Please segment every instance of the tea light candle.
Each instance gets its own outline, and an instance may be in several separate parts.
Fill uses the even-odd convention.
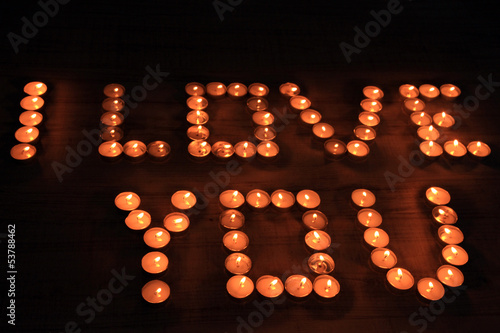
[[[433,141],[423,141],[419,146],[420,151],[428,157],[432,158],[436,158],[442,155],[443,151],[443,148],[437,143]]]
[[[280,189],[275,191],[271,194],[271,200],[273,204],[276,208],[282,209],[286,209],[285,210],[290,208],[294,205],[295,201],[295,196],[291,192]]]
[[[254,157],[257,151],[257,149],[255,145],[251,142],[247,141],[242,141],[235,144],[234,149],[236,155],[242,158],[247,159]]]
[[[153,228],[150,228],[145,232],[143,237],[144,241],[149,247],[157,249],[165,247],[170,241],[171,238],[169,232],[163,228],[157,227]]]
[[[442,113],[438,113],[433,116],[433,120],[435,124],[441,127],[446,128],[452,127],[455,123],[455,119],[450,115],[443,111]]]
[[[283,293],[284,289],[283,282],[277,277],[269,275],[262,275],[256,282],[256,289],[262,296],[270,298],[274,298],[279,296]]]
[[[257,147],[257,152],[261,157],[268,158],[273,158],[277,156],[279,152],[279,147],[275,142],[271,141],[265,141],[260,143]]]
[[[360,105],[362,109],[363,110],[369,112],[378,112],[382,110],[382,103],[377,100],[373,99],[365,99],[361,101]]]
[[[452,245],[460,244],[464,239],[464,236],[462,232],[458,227],[446,225],[442,225],[438,230],[438,235],[439,237],[444,243]]]
[[[269,88],[264,84],[260,83],[254,83],[250,85],[249,84],[248,90],[249,94],[250,94],[253,96],[262,97],[268,95],[269,91]]]
[[[203,84],[196,82],[191,82],[185,85],[185,91],[188,95],[193,96],[197,96],[204,95],[205,93],[205,88]]]
[[[439,96],[440,92],[440,90],[436,87],[432,85],[428,84],[424,84],[419,87],[419,89],[420,95],[430,100],[435,98]]]
[[[141,230],[146,228],[150,225],[151,221],[151,215],[147,212],[143,210],[134,210],[129,213],[129,214],[125,220],[126,225],[131,229],[134,230]]]
[[[376,198],[374,194],[370,191],[366,189],[357,189],[352,192],[351,197],[352,200],[354,204],[360,207],[369,207],[375,204]]]
[[[370,141],[375,139],[376,135],[376,131],[372,128],[368,126],[364,125],[360,125],[356,127],[355,127],[353,131],[356,137],[361,140],[366,141]]]
[[[258,125],[264,126],[271,125],[274,123],[274,116],[270,113],[266,111],[257,111],[252,115],[252,119],[255,124]]]
[[[318,274],[327,274],[333,271],[335,265],[334,261],[328,254],[319,252],[317,253],[313,253],[308,260],[308,265],[310,269],[314,272]]]
[[[188,146],[188,150],[189,154],[195,157],[202,158],[200,157],[205,157],[211,152],[211,148],[210,144],[206,141],[202,140],[193,140]]]
[[[121,97],[124,95],[125,91],[125,89],[123,85],[115,83],[111,83],[111,84],[106,85],[103,90],[104,95],[105,95],[108,97]]]
[[[234,154],[235,150],[233,146],[229,142],[223,141],[218,141],[212,145],[212,153],[217,157],[223,159],[229,158],[230,157]]]
[[[141,201],[140,196],[133,192],[123,192],[118,194],[115,198],[115,203],[116,207],[122,210],[127,211],[132,211],[136,209],[140,204]]]
[[[437,280],[433,278],[423,278],[418,281],[417,285],[417,289],[420,295],[426,299],[432,301],[436,301],[442,298],[445,294],[445,290],[442,284]]]
[[[34,141],[38,138],[39,134],[39,130],[35,127],[31,126],[24,126],[15,131],[15,138],[20,142],[25,143],[29,143]]]
[[[349,153],[350,154],[355,157],[366,157],[369,153],[370,150],[367,144],[362,141],[357,140],[353,140],[347,143],[347,149]]]
[[[379,88],[375,86],[367,86],[363,88],[363,95],[368,99],[374,99],[378,100],[382,98],[383,98],[384,94],[382,90]]]
[[[449,265],[443,265],[438,268],[437,272],[437,276],[438,278],[441,283],[450,287],[457,287],[463,284],[464,280],[464,277],[462,272],[457,267]]]
[[[254,135],[258,140],[263,141],[268,141],[273,140],[276,136],[277,134],[275,129],[271,127],[267,126],[257,126],[254,131]]]
[[[446,153],[453,157],[460,157],[464,156],[467,152],[466,146],[457,140],[453,140],[455,141],[448,141],[444,143],[444,149]]]
[[[442,84],[440,88],[441,95],[450,100],[454,99],[460,95],[461,94],[461,90],[456,86],[452,84]]]
[[[26,112],[22,112],[19,118],[20,123],[26,126],[34,126],[38,125],[42,122],[43,118],[42,114],[38,112],[34,111],[24,111]]]
[[[335,139],[330,139],[325,142],[324,146],[326,155],[332,157],[339,157],[343,155],[347,152],[347,147],[345,143],[339,140]]]
[[[300,298],[308,296],[313,290],[313,285],[311,281],[306,277],[302,275],[291,275],[286,279],[285,284],[285,288],[288,293],[293,296]]]
[[[357,217],[359,223],[366,227],[378,227],[382,222],[382,217],[380,213],[373,209],[369,208],[366,208],[362,209],[358,212]]]
[[[242,299],[248,297],[252,293],[254,289],[254,285],[253,281],[249,278],[243,275],[236,275],[231,277],[228,281],[226,285],[226,289],[231,296],[238,299]]]
[[[323,274],[316,277],[313,284],[313,288],[316,293],[321,297],[326,298],[333,298],[339,293],[340,289],[340,285],[338,281],[334,278],[328,275]]]
[[[231,83],[227,88],[227,92],[229,96],[236,98],[245,96],[247,93],[247,88],[244,84],[240,83]]]
[[[415,112],[411,113],[410,118],[413,124],[417,125],[418,126],[428,126],[432,124],[432,122],[433,118],[428,114],[427,113],[422,111],[423,112]]]
[[[195,205],[197,201],[195,196],[192,192],[184,190],[179,190],[174,193],[171,197],[171,201],[172,205],[178,209],[183,210],[187,210],[191,208]]]
[[[122,129],[118,127],[114,126],[106,126],[101,129],[100,133],[100,137],[105,141],[118,141],[122,139],[124,134]]]
[[[115,158],[122,154],[123,150],[123,146],[119,143],[115,141],[106,141],[102,143],[99,146],[98,150],[100,155],[107,158]]]
[[[102,106],[103,110],[111,112],[116,112],[120,111],[125,107],[125,103],[121,98],[115,97],[109,97],[111,98],[107,98],[102,102]]]
[[[249,110],[254,111],[264,111],[268,109],[269,104],[267,100],[265,98],[261,97],[252,97],[247,100],[246,104]]]
[[[142,156],[146,153],[147,149],[146,145],[142,142],[138,140],[131,140],[124,144],[123,148],[123,152],[128,156],[133,158],[137,158]]]
[[[401,268],[392,268],[387,272],[386,277],[387,280],[391,286],[399,290],[407,290],[413,287],[414,283],[414,279],[412,275],[408,270]]]
[[[245,222],[245,218],[243,214],[239,211],[234,209],[227,209],[229,210],[225,210],[220,214],[219,218],[220,224],[224,227],[228,229],[238,229],[242,227],[243,226]]]
[[[203,125],[207,123],[209,119],[209,115],[204,111],[200,110],[192,110],[187,114],[186,118],[189,123],[193,125]]]
[[[308,232],[305,237],[305,242],[307,246],[313,250],[321,251],[327,249],[331,244],[331,238],[326,232],[319,230],[315,230]]]
[[[372,127],[378,126],[380,122],[380,117],[376,114],[369,111],[364,111],[359,114],[358,119],[361,124]]]
[[[428,201],[436,205],[445,205],[449,203],[451,199],[449,192],[439,187],[431,187],[426,190],[426,197]]]
[[[156,251],[152,251],[143,256],[141,263],[142,268],[147,272],[153,274],[158,274],[163,272],[167,269],[169,261],[165,254],[161,252]]]
[[[468,144],[467,149],[472,156],[481,158],[486,157],[490,155],[491,151],[490,147],[486,144],[480,141],[473,141]]]
[[[233,274],[244,274],[251,270],[252,264],[251,258],[242,253],[232,253],[226,258],[225,262],[225,266],[228,271]]]
[[[247,193],[246,197],[246,201],[252,208],[257,209],[265,209],[271,202],[271,198],[268,193],[262,190],[258,189],[255,189]]]
[[[303,123],[309,125],[313,125],[319,123],[322,117],[322,116],[318,111],[311,109],[307,109],[300,112],[300,118]]]
[[[33,146],[29,144],[18,144],[14,146],[11,149],[10,153],[11,157],[17,160],[27,160],[35,156],[36,152],[36,148]]]
[[[224,96],[227,90],[226,86],[223,83],[219,82],[211,82],[206,85],[206,91],[208,95],[214,98],[220,97]]]
[[[237,230],[233,230],[226,233],[223,237],[223,243],[226,248],[231,251],[236,251],[238,252],[243,250],[247,248],[249,243],[249,239],[247,235],[243,232]]]
[[[300,89],[299,86],[294,83],[287,82],[280,85],[279,89],[280,93],[284,96],[291,97],[298,95],[300,93]]]
[[[155,158],[165,158],[170,154],[171,150],[171,148],[169,144],[163,141],[154,141],[148,144],[147,147],[147,151],[149,155]]]
[[[424,111],[425,107],[425,103],[421,100],[417,98],[408,98],[404,100],[403,105],[405,109],[406,110],[412,112],[420,112]]]
[[[437,140],[440,136],[440,132],[431,125],[429,126],[422,126],[417,129],[417,134],[420,139],[425,140],[433,141]]]
[[[389,269],[393,268],[396,264],[397,262],[397,258],[394,252],[386,248],[381,247],[379,248],[375,248],[371,253],[371,260],[374,265],[380,268],[385,269]]]
[[[189,127],[186,133],[190,140],[205,140],[209,137],[210,133],[207,127],[206,127],[202,125],[194,125],[190,127]]]
[[[407,98],[415,98],[419,96],[419,92],[417,88],[413,85],[408,84],[404,84],[399,87],[399,92],[402,97]]]
[[[296,110],[303,110],[308,109],[311,105],[311,103],[309,99],[305,97],[300,95],[296,95],[296,96],[291,97],[289,102],[290,102],[291,107]]]
[[[307,210],[302,216],[302,221],[307,228],[314,230],[325,229],[328,223],[328,220],[325,214],[318,210]]]
[[[25,85],[23,91],[27,94],[31,96],[39,96],[44,94],[47,90],[47,85],[42,82],[36,81],[32,82],[30,82]]]
[[[219,200],[221,205],[226,208],[231,209],[239,208],[241,206],[245,203],[245,199],[242,193],[236,190],[227,190],[222,192],[219,196]]]
[[[37,110],[41,108],[44,104],[44,100],[40,97],[36,96],[26,96],[21,100],[20,105],[23,109],[30,111]]]
[[[364,233],[364,239],[367,244],[373,247],[386,247],[389,243],[389,235],[383,230],[379,228],[375,228],[371,227],[367,229],[366,229]]]
[[[301,190],[301,191],[297,193],[296,199],[298,204],[303,208],[308,209],[313,209],[317,208],[320,204],[321,200],[320,201],[320,197],[315,191],[309,190]]]
[[[439,223],[447,225],[454,224],[457,222],[458,218],[457,214],[452,208],[445,206],[435,206],[432,211],[432,215],[435,221]]]
[[[448,245],[442,249],[442,255],[446,262],[450,264],[458,266],[463,265],[467,263],[469,258],[467,252],[461,247],[457,245]]]
[[[205,109],[208,105],[208,101],[204,97],[197,95],[199,96],[192,96],[187,99],[187,105],[190,109],[197,110],[201,110]]]
[[[122,114],[114,112],[107,112],[103,114],[102,115],[100,119],[101,123],[107,126],[118,126],[122,124],[124,120],[124,116]]]
[[[168,299],[170,295],[170,288],[165,282],[158,280],[152,280],[145,284],[142,289],[141,293],[143,297],[147,302],[155,304],[161,303]]]
[[[173,212],[165,216],[164,220],[163,221],[164,226],[168,231],[173,232],[182,232],[186,230],[189,226],[190,222],[189,218],[185,214],[177,212]]]

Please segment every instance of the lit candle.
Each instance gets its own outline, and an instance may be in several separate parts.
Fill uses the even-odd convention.
[[[367,229],[366,229],[364,233],[364,239],[367,244],[373,247],[386,247],[389,243],[389,235],[383,230],[379,228],[375,228],[371,227]]]
[[[418,128],[417,133],[418,137],[422,140],[436,141],[440,136],[440,132],[431,125],[429,126],[422,126]]]
[[[18,144],[14,146],[11,149],[10,153],[11,157],[17,160],[27,160],[35,156],[36,152],[36,148],[33,146],[29,144]]]
[[[288,97],[292,97],[297,95],[300,93],[300,89],[298,85],[294,83],[287,82],[280,85],[279,90],[282,95]]]
[[[419,96],[419,92],[417,88],[413,85],[408,84],[404,84],[399,87],[399,92],[402,97],[407,98],[415,98]]]
[[[291,208],[294,204],[295,202],[295,196],[291,192],[280,189],[275,191],[271,194],[271,200],[274,206],[275,207],[282,210],[287,210]]]
[[[379,88],[375,86],[367,86],[363,88],[363,94],[366,98],[370,99],[374,99],[378,100],[382,98],[383,98],[384,94],[382,90]]]
[[[193,110],[188,113],[186,117],[187,121],[193,125],[203,125],[207,123],[209,119],[209,115],[204,111],[200,110]]]
[[[157,249],[165,247],[170,241],[171,237],[168,231],[164,229],[159,227],[154,227],[156,228],[151,228],[149,229],[145,232],[143,237],[144,241],[149,247]]]
[[[205,140],[209,137],[210,133],[207,127],[206,127],[202,125],[194,125],[190,127],[189,127],[186,133],[190,140]]]
[[[197,96],[204,95],[205,93],[205,88],[203,84],[196,82],[191,82],[185,85],[185,91],[188,95],[193,96]]]
[[[165,158],[170,154],[171,150],[171,148],[169,144],[163,141],[154,141],[148,144],[147,147],[147,153],[154,158],[161,159]]]
[[[440,282],[450,287],[457,287],[463,284],[464,280],[464,277],[462,272],[457,267],[449,265],[443,265],[438,268],[437,272],[437,276]]]
[[[271,198],[268,193],[262,190],[258,189],[255,189],[247,193],[246,198],[246,202],[255,210],[262,210],[268,207],[268,206],[271,202]]]
[[[238,252],[243,250],[247,248],[249,244],[249,239],[247,235],[243,232],[237,230],[233,230],[226,233],[223,237],[223,243],[226,248],[231,251],[235,251]]]
[[[269,91],[269,88],[265,85],[261,83],[254,83],[250,85],[249,84],[248,90],[249,94],[254,95],[252,96],[262,97],[268,95]]]
[[[34,141],[38,138],[39,134],[39,130],[35,127],[31,126],[24,126],[15,131],[15,137],[19,142],[24,143],[30,143]]]
[[[274,122],[274,117],[270,112],[264,111],[257,111],[252,114],[252,118],[253,122],[257,125],[264,126],[272,125]]]
[[[386,248],[382,247],[378,248],[375,248],[371,253],[371,260],[374,265],[380,268],[385,269],[389,269],[393,268],[396,264],[397,262],[397,258],[394,252]]]
[[[101,129],[100,134],[101,138],[105,141],[118,141],[122,139],[124,134],[122,129],[118,127],[114,126],[106,126],[102,128]]]
[[[335,158],[343,156],[347,151],[347,147],[345,143],[339,140],[335,139],[329,139],[324,143],[325,153],[328,157],[332,157]]]
[[[146,145],[142,142],[138,140],[131,140],[129,141],[123,145],[123,152],[129,157],[133,158],[137,158],[142,157],[146,153],[147,149]]]
[[[453,140],[455,141],[448,141],[444,143],[444,149],[446,153],[453,157],[460,157],[464,156],[467,152],[467,148],[462,143],[457,140]]]
[[[490,147],[486,144],[480,141],[472,141],[467,145],[467,149],[472,156],[481,158],[486,157],[490,155],[491,151]]]
[[[438,230],[438,235],[439,237],[444,243],[454,245],[461,243],[464,239],[464,235],[458,227],[446,225],[442,225]]]
[[[42,82],[36,81],[32,82],[30,82],[25,85],[23,91],[27,94],[33,96],[39,96],[44,94],[47,90],[47,85]]]
[[[125,91],[125,89],[123,85],[115,83],[111,83],[111,84],[106,85],[103,90],[104,95],[105,95],[108,97],[121,97],[124,95]]]
[[[448,128],[453,126],[455,123],[455,119],[450,115],[443,111],[443,112],[435,114],[434,113],[433,119],[434,123],[439,126],[444,128]]]
[[[361,124],[372,127],[378,126],[380,122],[380,117],[376,114],[369,111],[364,111],[359,114],[358,119],[359,120]]]
[[[290,102],[291,107],[296,110],[303,110],[308,109],[311,105],[311,101],[307,98],[303,96],[299,95],[297,95],[292,97],[291,97],[289,102]]]
[[[110,112],[116,112],[121,111],[125,107],[125,103],[121,98],[115,97],[109,97],[111,98],[107,98],[102,102],[102,106],[103,110]]]
[[[205,109],[208,105],[208,101],[204,97],[200,96],[192,96],[188,98],[186,103],[189,108],[195,110],[201,110]]]
[[[219,142],[215,142],[212,146],[212,153],[213,153],[215,157],[222,159],[226,159],[230,157],[234,154],[235,150],[233,146],[233,145],[228,142],[224,141],[217,141]]]
[[[38,112],[34,111],[24,111],[26,112],[22,112],[19,118],[20,123],[26,126],[34,126],[38,125],[42,122],[43,118],[42,114]]]
[[[308,265],[311,270],[315,273],[320,274],[327,274],[333,271],[335,264],[333,258],[331,258],[328,254],[319,252],[312,254],[308,260]]]
[[[382,109],[382,104],[380,101],[373,99],[365,99],[360,102],[360,105],[363,111],[372,112],[380,112]]]
[[[445,98],[449,100],[453,100],[461,94],[461,90],[456,86],[452,84],[442,84],[440,88],[441,95],[445,97]]]
[[[302,275],[291,275],[286,279],[285,284],[285,288],[288,293],[292,296],[300,298],[308,296],[313,290],[313,285],[311,281],[306,277]]]
[[[251,270],[252,264],[251,258],[242,253],[232,253],[226,258],[225,263],[225,267],[230,273],[235,274],[244,274]]]
[[[411,113],[410,118],[413,124],[420,127],[421,126],[428,126],[432,124],[432,117],[428,114],[427,113],[422,111],[423,112],[415,112]]]
[[[225,210],[220,214],[219,218],[220,224],[224,227],[228,229],[238,229],[242,227],[243,226],[245,222],[245,218],[243,214],[239,211],[234,209],[227,209],[229,210]]]
[[[362,209],[358,212],[357,217],[359,223],[366,227],[378,227],[382,222],[382,217],[380,213],[373,209],[369,208],[366,208]]]
[[[463,265],[467,263],[469,258],[467,252],[461,247],[457,245],[448,245],[442,249],[442,255],[446,262],[450,264],[458,266]]]
[[[231,209],[239,208],[241,206],[245,203],[245,198],[242,193],[236,190],[227,190],[222,192],[219,196],[219,200],[221,205],[226,208]]]
[[[401,268],[396,268],[396,267],[389,270],[386,275],[387,280],[391,286],[399,290],[407,290],[413,287],[414,283],[414,279],[412,275],[408,270]]]
[[[428,157],[432,159],[434,159],[442,155],[443,151],[443,148],[437,143],[433,141],[423,141],[419,146],[420,151]]]
[[[188,216],[182,213],[177,212],[173,212],[165,216],[164,220],[163,221],[164,226],[168,231],[173,232],[183,232],[189,227],[190,223]]]
[[[321,251],[327,249],[331,244],[331,238],[326,232],[319,230],[315,230],[308,232],[305,236],[305,242],[307,246],[313,250]]]
[[[101,123],[107,126],[118,126],[122,124],[124,120],[124,116],[122,114],[115,112],[106,112],[104,113],[103,113],[100,119]]]
[[[426,190],[426,197],[429,202],[434,204],[437,205],[445,205],[449,203],[451,199],[449,192],[439,187],[431,187]]]
[[[300,112],[300,118],[303,123],[307,125],[313,125],[319,123],[322,117],[322,116],[318,111],[311,109],[307,109]]]
[[[121,155],[123,151],[123,146],[119,143],[115,141],[106,141],[102,143],[99,146],[98,150],[100,155],[107,158],[115,158]]]
[[[445,206],[435,206],[432,211],[432,215],[435,221],[441,224],[450,225],[450,224],[454,224],[457,222],[458,218],[457,214],[452,208]]]
[[[170,295],[170,288],[165,282],[158,280],[152,280],[145,284],[141,292],[143,297],[147,302],[155,304],[161,303],[168,299]]]
[[[357,140],[353,140],[347,143],[347,150],[351,156],[355,157],[359,157],[361,158],[365,157],[369,154],[370,150],[367,144],[362,141]]]
[[[188,146],[188,150],[189,154],[193,156],[198,158],[205,157],[211,152],[211,148],[210,144],[206,141],[202,140],[193,140]]]
[[[421,100],[417,98],[408,98],[404,100],[403,105],[405,110],[411,112],[420,112],[424,111],[425,107],[425,103]]]
[[[242,141],[235,144],[234,149],[237,156],[244,159],[248,159],[254,157],[257,151],[257,149],[255,145],[251,142],[247,141]]]
[[[419,89],[420,95],[425,98],[429,100],[431,100],[439,96],[440,92],[440,90],[435,86],[428,84],[424,84],[419,87]]]
[[[269,275],[262,275],[256,282],[256,289],[262,296],[270,298],[274,298],[279,296],[283,293],[284,289],[283,282],[277,277]]]
[[[301,190],[301,191],[297,193],[296,199],[298,204],[303,208],[308,209],[313,209],[317,208],[320,204],[321,200],[320,201],[320,197],[315,191],[309,190]]]
[[[216,98],[224,96],[227,90],[226,86],[223,83],[219,82],[211,82],[206,85],[206,91],[209,96],[213,98]]]
[[[36,96],[26,96],[21,100],[20,105],[23,109],[30,111],[37,110],[41,108],[44,104],[44,100],[40,97]]]
[[[139,206],[141,201],[140,196],[133,192],[123,192],[118,194],[115,198],[115,203],[116,207],[122,210],[126,211],[130,211],[134,210]]]
[[[227,91],[228,95],[234,98],[237,98],[245,96],[247,93],[247,88],[244,84],[240,83],[232,83],[227,87]]]
[[[171,201],[172,205],[178,209],[183,210],[187,210],[191,208],[195,205],[197,201],[195,196],[192,192],[184,190],[179,190],[174,193],[171,197]]]
[[[417,285],[417,289],[420,295],[426,299],[432,301],[436,301],[441,299],[445,295],[445,290],[442,284],[437,280],[433,278],[423,278],[418,281]]]
[[[313,288],[316,293],[321,297],[326,298],[330,298],[334,297],[338,294],[340,290],[340,286],[338,281],[334,278],[328,275],[323,274],[316,277],[313,284]]]
[[[158,274],[164,272],[168,267],[168,263],[169,263],[168,259],[164,253],[156,251],[152,251],[143,256],[141,263],[143,269],[147,272],[153,274]]]
[[[277,156],[279,152],[279,147],[275,142],[271,141],[265,141],[258,144],[257,149],[257,153],[262,157],[269,159],[269,158],[273,158]]]
[[[268,141],[273,140],[276,136],[277,134],[275,129],[271,127],[267,126],[257,126],[254,131],[254,135],[258,140],[263,141]]]
[[[376,131],[372,128],[368,126],[364,125],[360,125],[354,128],[354,133],[357,138],[364,141],[371,141],[375,139],[376,137]]]
[[[366,189],[357,189],[352,192],[351,197],[352,200],[354,204],[360,207],[369,207],[375,204],[376,198],[374,194],[370,191]]]
[[[328,220],[325,214],[324,215],[321,211],[315,210],[307,210],[302,216],[302,221],[307,228],[314,230],[325,229],[328,223]]]
[[[255,97],[255,96],[249,98],[246,103],[247,106],[250,111],[264,111],[268,109],[269,104],[267,100],[265,98],[261,97]]]
[[[243,275],[236,275],[231,277],[228,281],[226,285],[226,289],[231,296],[238,299],[242,299],[248,297],[252,293],[254,289],[254,285],[253,281],[249,278]]]
[[[150,225],[151,221],[151,215],[147,212],[143,210],[134,210],[129,213],[129,214],[125,220],[126,225],[131,229],[134,230],[142,230],[146,228]]]

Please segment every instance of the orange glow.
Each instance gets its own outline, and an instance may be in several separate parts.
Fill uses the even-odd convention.
[[[387,249],[384,253],[384,259],[387,259],[389,257],[390,253],[389,249],[388,251]]]
[[[238,238],[238,234],[234,234],[233,238],[232,239],[234,243],[236,243]]]
[[[244,288],[242,287],[244,287],[245,280],[246,282],[246,277],[243,277],[240,281],[240,287]]]
[[[242,259],[241,255],[240,257],[239,255],[236,260],[236,265],[239,266]]]
[[[305,277],[301,279],[299,287],[302,288],[303,288],[306,282],[307,282],[307,277],[306,279]]]
[[[456,257],[458,255],[458,251],[453,247],[451,247],[451,251]]]
[[[431,191],[434,195],[437,195],[438,193],[438,191],[434,188],[432,186]]]

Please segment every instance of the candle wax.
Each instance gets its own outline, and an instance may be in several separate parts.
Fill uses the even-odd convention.
[[[251,270],[252,265],[252,261],[251,260],[248,256],[242,253],[232,253],[226,258],[225,263],[225,267],[230,273],[235,274],[244,274]]]
[[[184,190],[179,190],[181,191],[177,191],[172,195],[171,200],[172,205],[178,209],[185,210],[192,208],[196,204],[197,200],[195,195],[192,192]]]
[[[158,280],[152,280],[145,284],[141,292],[143,297],[147,302],[155,304],[163,302],[170,297],[170,288],[165,282]]]
[[[427,299],[432,301],[436,301],[442,298],[445,294],[445,290],[442,284],[438,280],[431,278],[423,278],[418,281],[417,286],[418,291],[421,296]]]
[[[283,282],[278,278],[274,276],[268,275],[264,275],[259,278],[256,282],[256,289],[262,296],[270,298],[278,297],[284,290]]]
[[[306,277],[302,275],[291,275],[286,279],[285,284],[285,288],[287,292],[291,295],[295,297],[306,297],[311,293],[313,289],[313,285],[311,281]]]
[[[166,216],[163,221],[164,226],[168,231],[173,232],[180,232],[184,231],[189,227],[190,223],[190,222],[189,218],[185,214],[177,212],[174,212],[167,215]]]
[[[309,210],[305,212],[304,213],[302,217],[302,221],[307,228],[314,230],[325,229],[328,223],[328,220],[326,216],[321,212],[317,210]]]
[[[366,208],[360,210],[357,215],[357,220],[358,218],[359,223],[366,227],[378,227],[382,222],[382,216],[375,210],[370,208]]]
[[[254,289],[254,285],[253,281],[249,278],[243,275],[235,275],[230,278],[226,284],[226,288],[228,292],[232,297],[240,299],[247,297],[252,293]]]
[[[338,281],[334,278],[328,275],[323,274],[316,277],[313,284],[313,288],[316,293],[320,296],[324,298],[330,298],[334,297],[339,293],[340,289],[340,285]]]
[[[166,246],[170,241],[171,237],[168,231],[164,229],[159,227],[154,227],[156,228],[151,228],[149,229],[145,232],[143,237],[144,241],[149,247],[159,249],[157,248],[162,248]]]

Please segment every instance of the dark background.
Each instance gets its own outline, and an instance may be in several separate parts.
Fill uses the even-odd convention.
[[[211,1],[94,2],[75,0],[60,6],[58,13],[15,53],[6,37],[10,31],[20,35],[24,16],[30,21],[41,8],[36,2],[1,3],[1,106],[0,148],[2,223],[1,237],[5,237],[8,223],[16,225],[16,327],[10,331],[39,332],[63,332],[67,322],[73,321],[85,332],[285,332],[395,332],[484,330],[499,324],[498,187],[499,91],[482,100],[458,128],[442,132],[465,143],[475,140],[487,142],[494,151],[489,159],[479,162],[466,157],[459,161],[440,160],[413,167],[392,192],[384,176],[387,171],[398,174],[398,166],[416,149],[415,130],[408,125],[408,116],[402,112],[397,89],[403,83],[457,84],[463,91],[456,104],[475,94],[479,76],[500,82],[498,12],[493,9],[494,2],[444,1],[402,1],[403,10],[348,63],[339,48],[341,42],[353,43],[355,25],[361,28],[374,19],[369,11],[386,9],[387,1],[243,1],[220,20]],[[204,191],[204,186],[225,171],[225,163],[212,160],[196,164],[187,155],[185,84],[189,82],[263,82],[271,88],[270,105],[282,112],[287,102],[278,95],[279,84],[294,81],[336,131],[335,138],[351,140],[364,85],[377,85],[385,91],[378,136],[367,161],[358,164],[346,159],[335,162],[325,160],[321,145],[314,142],[309,131],[293,119],[277,137],[281,157],[270,165],[257,160],[242,165],[242,171],[231,178],[227,187],[245,192],[258,187],[270,192],[281,187],[295,192],[308,187],[322,195],[321,210],[329,217],[336,267],[332,275],[340,281],[341,293],[330,303],[311,295],[303,303],[289,299],[263,316],[252,301],[263,302],[255,293],[244,305],[232,300],[225,291],[223,232],[218,225],[219,207],[215,198],[195,217],[186,235],[175,235],[165,252],[171,261],[167,273],[159,278],[171,285],[171,298],[161,307],[152,307],[141,299],[140,288],[152,278],[141,271],[140,260],[147,251],[140,232],[131,232],[123,222],[126,214],[117,210],[112,201],[119,192],[131,190],[142,196],[141,208],[151,212],[154,226],[160,226],[165,215],[172,211],[170,195],[180,189]],[[384,274],[372,271],[350,199],[351,190],[361,187],[371,189],[378,198],[375,207],[384,217],[383,227],[392,238],[389,247],[397,253],[400,265],[410,270],[416,279],[434,275],[440,264],[440,245],[423,195],[429,186],[443,186],[453,195],[450,206],[457,211],[470,261],[463,268],[466,290],[444,307],[435,304],[428,320],[418,311],[430,311],[413,290],[403,295],[393,295],[386,287]],[[96,148],[58,182],[52,163],[64,163],[70,150],[86,139],[82,131],[98,128],[103,86],[119,81],[129,90],[143,82],[147,66],[158,66],[170,75],[131,112],[124,125],[125,139],[166,140],[172,147],[172,157],[165,163],[119,161],[111,164],[100,159]],[[251,240],[248,252],[255,265],[249,275],[254,281],[265,273],[286,278],[292,272],[313,276],[299,267],[308,254],[303,243],[304,230],[300,222],[301,212],[297,208],[286,214],[245,212],[247,223],[244,228]],[[14,144],[24,83],[37,79],[49,84],[37,156],[31,164],[16,163],[8,153]],[[211,142],[223,139],[235,143],[252,134],[252,125],[242,103],[225,100],[209,103]],[[75,311],[78,305],[99,294],[122,267],[135,278],[88,322]],[[451,110],[453,104],[439,99],[428,104],[429,113]],[[3,281],[6,276],[6,238],[1,238]],[[2,286],[2,309],[6,306],[8,286]],[[259,326],[242,328],[238,318]],[[2,326],[8,320],[2,310]]]

